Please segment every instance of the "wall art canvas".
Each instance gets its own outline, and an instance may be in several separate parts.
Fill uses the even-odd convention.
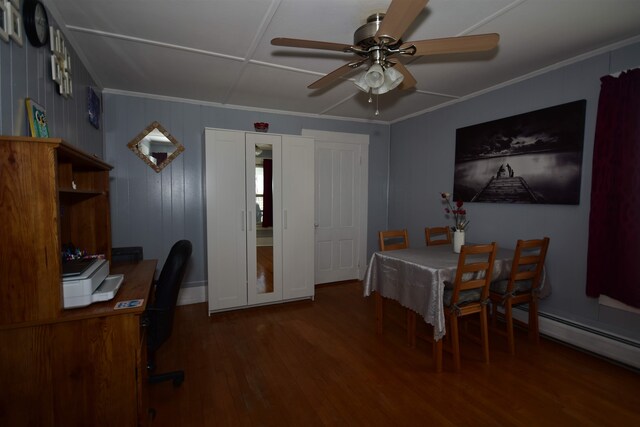
[[[46,110],[41,106],[32,100],[28,98],[26,100],[26,105],[31,135],[32,137],[41,138],[49,138],[49,133],[47,119],[46,114]]]
[[[573,102],[457,129],[453,198],[467,202],[555,204],[579,204],[586,100]]]

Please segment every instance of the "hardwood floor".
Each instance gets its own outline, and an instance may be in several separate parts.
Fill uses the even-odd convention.
[[[273,282],[274,269],[273,266],[273,246],[259,246],[256,248],[257,256],[257,283],[258,293],[264,293],[273,292],[274,287]]]
[[[430,345],[420,341],[415,349],[407,347],[404,330],[387,321],[382,337],[375,334],[373,297],[363,298],[361,282],[350,282],[337,285],[317,287],[315,300],[220,313],[208,317],[205,303],[178,307],[172,337],[157,354],[158,371],[185,368],[186,380],[178,389],[169,383],[150,385],[150,403],[158,411],[153,426],[301,426],[500,425],[625,426],[640,423],[640,374],[543,338],[538,347],[529,342],[524,331],[516,331],[516,357],[508,355],[506,338],[490,334],[491,365],[483,364],[480,345],[461,338],[462,365],[460,373],[453,373],[451,356],[445,353],[443,374],[435,374]]]

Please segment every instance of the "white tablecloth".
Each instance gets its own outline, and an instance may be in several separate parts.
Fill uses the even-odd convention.
[[[445,335],[445,326],[443,304],[443,295],[445,282],[453,282],[457,267],[459,254],[454,253],[451,245],[441,245],[381,252],[376,252],[372,256],[364,278],[364,295],[368,296],[374,291],[378,291],[382,296],[398,301],[401,305],[410,309],[421,315],[426,322],[434,326],[434,337],[437,341]],[[509,278],[514,251],[510,249],[498,248],[492,276],[492,280],[501,280]],[[540,297],[544,298],[550,294],[550,284],[544,273],[540,285]]]

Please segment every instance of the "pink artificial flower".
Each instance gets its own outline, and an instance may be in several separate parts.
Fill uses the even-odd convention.
[[[454,226],[450,228],[455,231],[458,230],[462,231],[466,228],[469,222],[466,218],[466,209],[461,208],[464,204],[462,200],[457,200],[455,203],[456,208],[452,205],[450,193],[442,192],[440,194],[445,203],[446,201],[445,214],[453,214]]]

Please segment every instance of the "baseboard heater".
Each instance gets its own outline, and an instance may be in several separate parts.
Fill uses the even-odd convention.
[[[631,368],[640,370],[640,343],[635,341],[631,340],[555,316],[544,313],[539,313],[539,328],[541,334],[611,360]],[[528,312],[523,308],[515,307],[513,311],[514,318],[524,323],[528,323]]]

